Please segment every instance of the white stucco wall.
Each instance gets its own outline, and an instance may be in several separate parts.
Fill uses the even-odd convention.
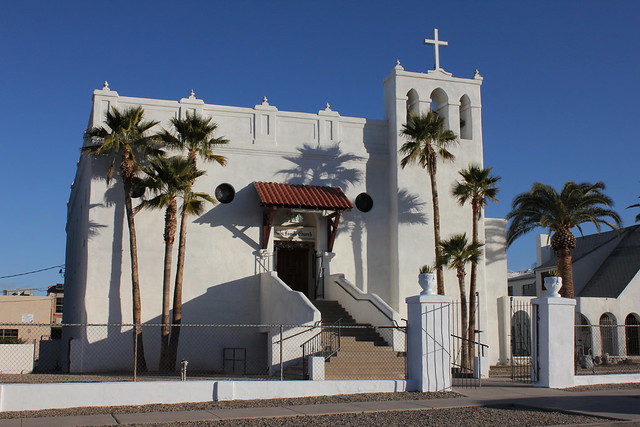
[[[233,203],[210,206],[202,217],[191,218],[188,226],[187,263],[184,280],[184,323],[255,324],[261,321],[259,273],[266,271],[260,254],[262,213],[252,182],[265,181],[339,186],[352,201],[363,191],[373,198],[373,209],[365,214],[356,209],[343,214],[333,254],[324,274],[341,273],[361,291],[375,293],[403,317],[407,316],[404,298],[420,293],[416,278],[420,266],[433,263],[433,235],[430,187],[426,170],[412,166],[400,171],[397,150],[405,140],[397,135],[406,118],[407,92],[417,90],[421,112],[425,112],[436,89],[447,94],[448,101],[438,107],[454,132],[460,133],[459,104],[463,95],[469,99],[472,136],[451,148],[457,160],[437,166],[443,239],[461,231],[471,235],[471,208],[459,206],[450,195],[451,186],[459,178],[458,171],[472,163],[483,165],[480,88],[483,78],[461,79],[441,72],[411,73],[396,67],[385,81],[385,120],[345,117],[327,108],[315,114],[280,111],[266,102],[251,108],[212,105],[194,97],[173,101],[127,97],[110,90],[95,90],[89,127],[100,125],[108,108],[144,107],[147,119],[161,121],[155,129],[169,128],[169,119],[193,112],[212,118],[219,126],[216,135],[229,139],[230,143],[215,150],[229,159],[226,167],[198,162],[207,174],[198,180],[194,190],[212,193],[220,183],[229,183],[237,190]],[[66,289],[69,307],[65,306],[65,321],[100,323],[128,323],[132,321],[128,234],[118,179],[107,186],[105,179],[107,160],[82,155],[69,203]],[[142,300],[143,322],[159,323],[163,253],[163,212],[142,211],[136,215]],[[507,293],[503,243],[492,230],[487,236],[496,259],[480,264],[478,289],[484,301],[483,322],[493,322],[495,299],[500,292]],[[320,253],[327,251],[326,220],[317,216],[315,250]],[[458,290],[454,271],[446,273],[446,293],[456,298]],[[267,253],[274,253],[273,232],[267,246]],[[485,231],[481,229],[479,237],[485,241]],[[273,258],[265,263],[273,269]]]

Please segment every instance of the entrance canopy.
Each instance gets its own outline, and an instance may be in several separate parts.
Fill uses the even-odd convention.
[[[266,208],[263,218],[262,233],[262,248],[266,250],[273,222],[274,213],[278,208],[305,209],[317,211],[334,211],[327,218],[328,225],[327,230],[328,234],[327,249],[332,251],[337,232],[341,212],[349,211],[354,207],[340,188],[324,186],[299,185],[264,182],[253,182],[260,199],[260,205]]]
[[[261,206],[268,207],[309,209],[314,210],[349,211],[354,207],[340,188],[324,186],[296,185],[266,182],[253,182],[260,199]]]

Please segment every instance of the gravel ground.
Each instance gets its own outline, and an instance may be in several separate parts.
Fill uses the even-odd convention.
[[[420,426],[454,426],[458,425],[471,426],[542,426],[568,424],[586,424],[606,421],[605,419],[557,412],[533,410],[511,407],[474,407],[468,408],[426,410],[394,411],[371,413],[343,414],[316,416],[305,416],[253,419],[246,419],[165,424],[156,424],[156,426],[198,427],[203,426],[225,427],[248,426],[256,427],[297,426],[325,426],[329,427],[342,426]],[[144,426],[144,424],[131,424],[130,427],[137,426]]]

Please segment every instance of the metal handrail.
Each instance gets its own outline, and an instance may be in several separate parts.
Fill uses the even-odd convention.
[[[337,354],[340,349],[340,327],[341,318],[339,319],[330,326],[321,326],[322,330],[300,345],[302,349],[302,357],[303,373],[308,380],[308,357],[314,354],[320,353],[324,357],[325,361]],[[326,345],[325,336],[326,338],[328,334],[328,345]],[[337,337],[337,346],[335,341],[335,337]]]

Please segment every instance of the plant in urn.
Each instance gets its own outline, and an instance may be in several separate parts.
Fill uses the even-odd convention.
[[[560,297],[559,291],[562,286],[562,278],[558,276],[557,271],[553,270],[549,271],[550,275],[544,278],[544,285],[548,292],[546,297]]]
[[[423,290],[420,295],[436,295],[436,280],[435,275],[431,266],[425,265],[420,268],[419,272],[418,281]]]

